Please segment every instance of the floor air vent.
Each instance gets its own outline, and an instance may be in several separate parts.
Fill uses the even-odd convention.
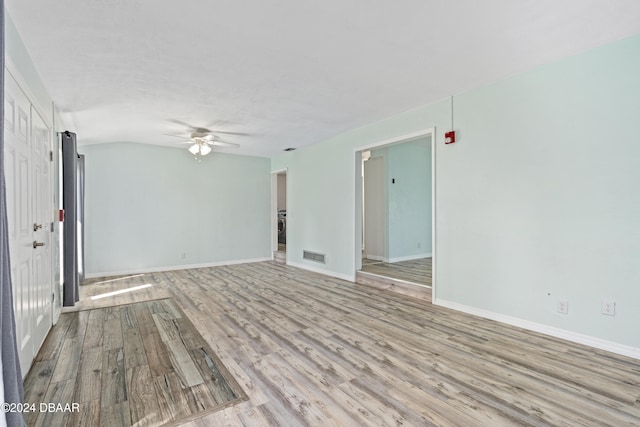
[[[303,259],[309,260],[321,263],[326,264],[326,255],[305,250],[303,250]]]

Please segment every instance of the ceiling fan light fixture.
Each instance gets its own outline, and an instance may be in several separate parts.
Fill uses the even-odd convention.
[[[231,142],[221,141],[220,138],[209,130],[204,128],[193,128],[188,137],[174,134],[165,134],[165,135],[179,138],[187,140],[190,145],[187,148],[190,153],[194,156],[196,160],[200,161],[200,158],[207,155],[213,151],[212,146],[233,147],[238,147],[241,145]],[[245,134],[230,132],[223,132],[228,134],[247,135]]]

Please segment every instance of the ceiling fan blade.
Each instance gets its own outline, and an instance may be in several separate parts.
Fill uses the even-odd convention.
[[[178,125],[187,129],[188,133],[195,133],[214,134],[218,133],[223,134],[243,136],[248,136],[248,133],[236,132],[217,130],[213,130],[207,127],[203,127],[195,126],[186,122],[176,119],[168,119],[168,121],[174,124]],[[217,121],[212,124],[219,126],[229,122]]]
[[[247,136],[251,135],[247,133],[236,132],[224,131],[216,130],[212,130],[206,133],[219,134],[235,135],[240,136]]]
[[[235,143],[226,142],[218,140],[213,140],[215,141],[207,141],[207,144],[212,145],[224,147],[232,147],[236,148],[240,147],[240,145]]]
[[[245,133],[214,130],[209,129],[205,128],[198,128],[197,130],[198,132],[208,136],[216,137],[217,134],[234,135],[243,136],[247,136],[250,134]]]

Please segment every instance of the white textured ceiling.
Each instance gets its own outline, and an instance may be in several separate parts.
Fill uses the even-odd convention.
[[[380,119],[630,35],[640,33],[640,1],[634,0],[325,0],[319,1],[277,0],[5,0],[6,6],[45,84],[81,144],[112,142],[134,142],[178,146],[178,140],[162,134],[187,132],[185,124],[248,135],[219,134],[224,140],[242,145],[239,149],[225,148],[220,151],[271,157],[287,147],[301,147]]]

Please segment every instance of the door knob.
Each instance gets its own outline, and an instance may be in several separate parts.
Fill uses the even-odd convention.
[[[42,224],[35,224],[34,222],[33,229],[34,232],[41,228],[42,228]]]
[[[44,246],[45,244],[45,243],[34,241],[33,242],[33,248],[35,249],[40,246]]]

